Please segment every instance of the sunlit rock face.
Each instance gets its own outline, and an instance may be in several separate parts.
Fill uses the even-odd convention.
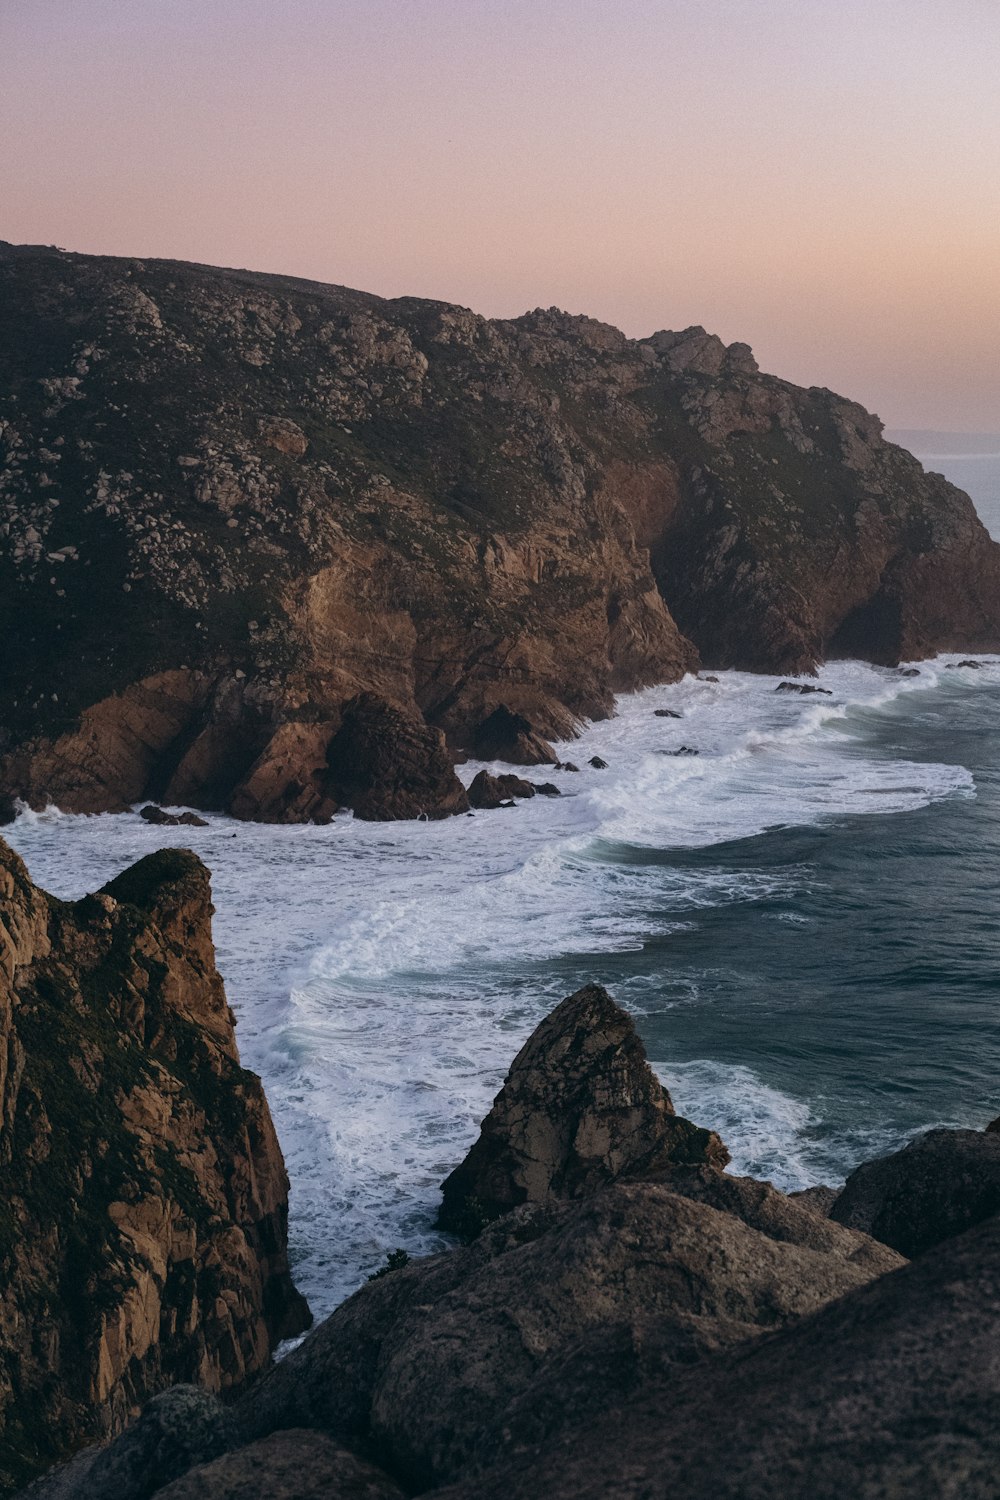
[[[466,750],[499,710],[529,726],[510,754],[539,761],[584,718],[610,713],[616,692],[675,679],[699,663],[801,673],[832,653],[889,662],[942,650],[1000,646],[1000,556],[964,495],[881,438],[879,420],[831,391],[799,388],[759,372],[750,350],[694,328],[633,341],[609,326],[549,309],[506,322],[417,298],[388,301],[335,286],[168,262],[109,259],[0,246],[0,653],[0,813],[19,799],[81,811],[119,810],[140,800],[221,809],[270,821],[325,821],[342,801],[327,759],[346,704],[365,692],[445,733],[451,751]],[[417,783],[435,777],[433,736]]]

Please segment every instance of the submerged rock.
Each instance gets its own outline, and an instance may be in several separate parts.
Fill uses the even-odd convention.
[[[668,1093],[653,1073],[632,1021],[601,986],[590,985],[564,1000],[540,1025],[520,1051],[469,1155],[442,1185],[441,1226],[463,1234],[525,1202],[578,1197],[620,1177],[653,1171],[666,1164],[708,1162],[721,1166],[730,1158],[719,1137],[677,1116]]]
[[[784,681],[775,688],[775,693],[796,693],[804,695],[817,694],[832,696],[832,691],[814,684],[797,683],[789,681]]]
[[[308,1309],[291,1282],[287,1258],[287,1176],[259,1080],[239,1066],[232,1018],[215,965],[208,871],[192,853],[170,849],[146,857],[95,894],[73,904],[55,900],[33,885],[21,860],[0,841],[0,1167],[4,1185],[0,1235],[4,1336],[0,1344],[0,1483],[15,1484],[78,1446],[119,1431],[150,1394],[189,1379],[213,1391],[231,1390],[267,1365],[276,1342],[309,1326]]]

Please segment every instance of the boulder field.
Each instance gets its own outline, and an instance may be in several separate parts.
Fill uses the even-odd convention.
[[[493,321],[447,303],[380,297],[297,279],[158,260],[114,259],[0,244],[0,816],[12,816],[19,800],[84,812],[121,810],[141,802],[222,810],[244,819],[323,822],[344,805],[369,818],[440,817],[463,810],[464,794],[450,767],[461,751],[523,765],[554,761],[550,742],[611,711],[615,693],[677,679],[700,663],[797,675],[838,654],[891,663],[944,650],[1000,649],[1000,556],[965,495],[882,438],[879,419],[830,390],[798,387],[759,371],[749,350],[692,328],[633,340],[603,323],[551,309]]]
[[[34,1500],[238,1500],[265,1494],[277,1500],[389,1500],[421,1494],[443,1500],[717,1500],[834,1500],[840,1497],[993,1500],[1000,1494],[1000,1220],[992,1182],[996,1132],[935,1132],[901,1153],[860,1169],[840,1193],[819,1187],[792,1198],[763,1182],[726,1173],[727,1153],[716,1135],[679,1119],[648,1063],[632,1023],[601,987],[592,984],[563,1001],[520,1052],[470,1154],[445,1183],[443,1217],[462,1233],[464,1245],[419,1261],[398,1257],[233,1403],[188,1382],[159,1393],[112,1443],[83,1451],[31,1487]],[[906,1237],[910,1261],[890,1241]]]

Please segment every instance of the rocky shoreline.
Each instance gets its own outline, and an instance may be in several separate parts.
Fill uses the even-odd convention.
[[[610,326],[550,309],[497,321],[445,303],[383,299],[337,286],[166,261],[104,258],[0,245],[0,808],[10,818],[17,800],[80,812],[117,811],[151,801],[273,822],[327,821],[341,806],[367,818],[441,817],[465,810],[452,762],[464,752],[521,765],[552,761],[551,741],[613,711],[615,693],[678,679],[700,664],[797,675],[839,655],[889,664],[946,650],[1000,650],[1000,556],[966,496],[883,438],[878,419],[828,389],[802,389],[759,371],[749,350],[692,328],[633,341]]]
[[[421,1261],[398,1255],[276,1366],[269,1359],[275,1341],[306,1323],[285,1262],[286,1178],[258,1082],[237,1065],[231,1020],[212,959],[208,875],[192,854],[150,855],[86,901],[67,907],[34,888],[19,859],[2,848],[4,1149],[13,1217],[4,1246],[3,1474],[7,1493],[49,1462],[82,1450],[29,1489],[36,1500],[227,1500],[266,1492],[277,1500],[414,1495],[543,1497],[781,1497],[997,1495],[1000,1395],[995,1352],[1000,1326],[1000,1133],[995,1122],[982,1131],[935,1130],[893,1156],[857,1168],[844,1188],[783,1195],[768,1183],[731,1175],[720,1137],[677,1116],[628,1017],[599,985],[578,990],[545,1019],[518,1054],[477,1141],[443,1186],[442,1219],[464,1244]],[[58,1194],[40,1194],[57,1158],[68,1168]],[[72,1123],[48,1075],[63,1067]],[[69,1279],[80,1288],[77,1304],[51,1294]]]

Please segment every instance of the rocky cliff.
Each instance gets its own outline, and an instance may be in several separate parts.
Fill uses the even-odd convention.
[[[44,1480],[33,1500],[223,1500],[266,1494],[278,1500],[397,1500],[402,1492],[458,1500],[587,1500],[757,1500],[837,1500],[841,1497],[996,1500],[1000,1458],[1000,1232],[994,1187],[983,1193],[980,1167],[995,1158],[995,1132],[941,1132],[858,1173],[840,1196],[843,1220],[862,1217],[888,1239],[916,1235],[923,1252],[912,1265],[887,1243],[813,1208],[823,1190],[796,1202],[763,1182],[728,1175],[709,1159],[692,1166],[660,1151],[670,1118],[627,1017],[603,991],[588,986],[547,1018],[517,1060],[483,1136],[493,1168],[500,1161],[528,1192],[464,1248],[395,1267],[373,1279],[232,1407],[185,1386],[158,1396],[119,1439]],[[561,1163],[571,1180],[524,1172],[526,1162]]]
[[[831,653],[889,662],[946,648],[1000,648],[1000,557],[965,496],[881,438],[878,419],[826,389],[803,390],[759,372],[749,350],[693,329],[632,341],[610,326],[551,310],[501,322],[441,303],[382,299],[338,287],[178,263],[97,258],[6,246],[0,259],[0,796],[85,810],[125,808],[141,796],[281,820],[324,818],[355,793],[328,759],[346,704],[364,694],[408,718],[408,744],[421,728],[461,749],[500,708],[542,742],[610,709],[614,692],[678,677],[698,662],[800,673]],[[365,792],[370,806],[454,811],[462,799],[455,783],[423,772]]]
[[[153,1392],[188,1379],[216,1392],[231,1389],[267,1366],[275,1341],[308,1327],[308,1310],[290,1280],[286,1252],[288,1180],[259,1079],[240,1068],[231,1015],[214,962],[208,872],[193,855],[176,849],[149,856],[94,895],[68,905],[34,887],[21,860],[0,841],[0,1322],[0,1488],[6,1488],[83,1443],[119,1431]]]

